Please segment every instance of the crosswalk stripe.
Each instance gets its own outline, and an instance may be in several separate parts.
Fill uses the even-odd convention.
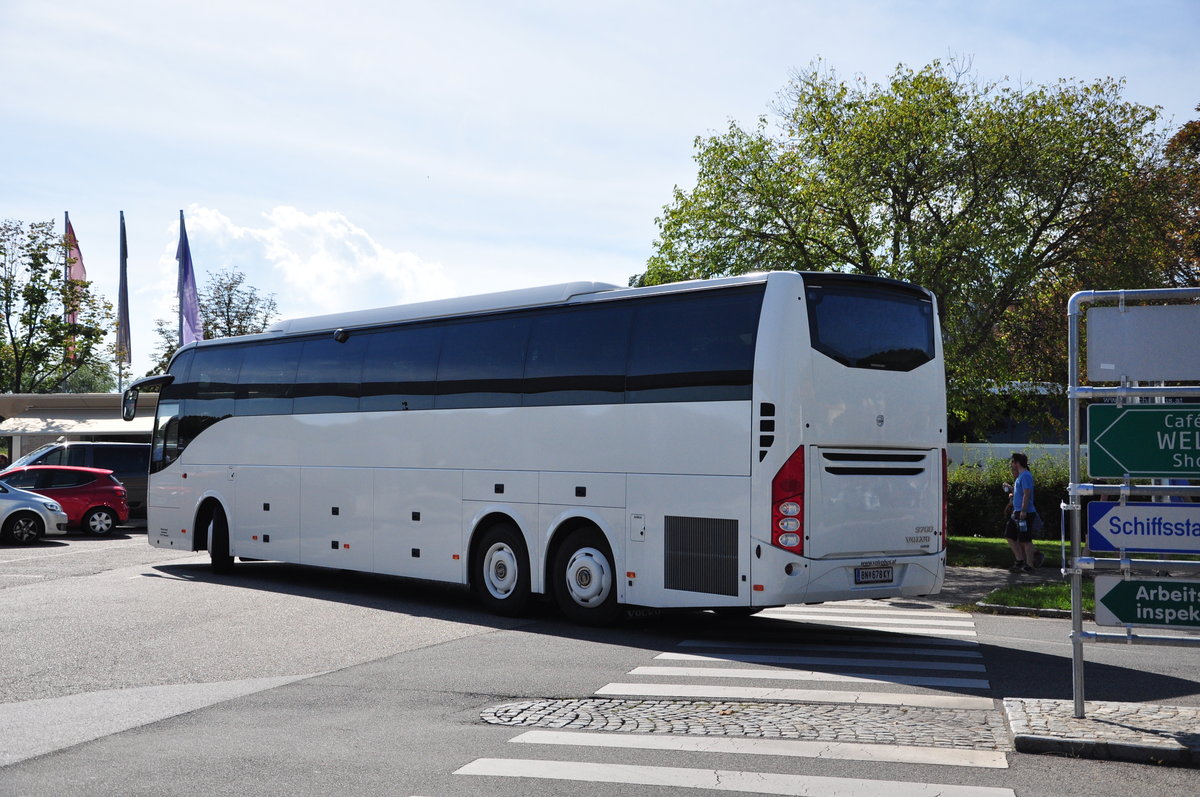
[[[627,674],[635,676],[664,677],[696,677],[829,682],[868,684],[883,683],[928,687],[990,689],[989,681],[981,679],[870,673],[858,674],[849,674],[802,670],[697,667],[641,666],[633,669]]]
[[[834,604],[814,605],[795,604],[767,609],[761,614],[771,614],[789,611],[846,613],[866,613],[884,615],[934,618],[953,618],[961,620],[971,616],[962,612],[945,612],[917,609],[900,609],[875,605],[839,602]]]
[[[605,696],[704,698],[731,700],[747,699],[782,702],[846,703],[884,705],[897,705],[942,708],[994,710],[995,706],[993,699],[980,697],[945,695],[887,693],[866,691],[835,691],[819,689],[803,689],[752,687],[736,687],[699,684],[609,683],[593,694]]]
[[[879,616],[874,613],[815,612],[802,610],[789,611],[779,610],[771,610],[761,615],[786,619],[809,619],[824,620],[829,622],[842,621],[850,621],[854,623],[871,623],[883,625],[893,624],[915,626],[934,626],[952,628],[974,628],[974,621],[925,619],[915,618],[899,618]]]
[[[546,760],[479,758],[455,771],[458,775],[517,777],[574,781],[666,786],[801,797],[836,794],[846,797],[875,797],[882,793],[894,797],[1016,797],[1012,789],[944,784],[932,784],[741,771]]]
[[[907,636],[976,636],[974,629],[958,628],[891,628],[886,625],[867,625],[863,623],[854,623],[843,621],[838,623],[838,628],[850,628],[860,631],[883,631],[888,634],[903,634]]]
[[[679,642],[675,647],[690,648],[700,648],[717,651],[724,650],[758,650],[767,649],[777,652],[811,653],[816,652],[904,654],[913,653],[936,657],[973,658],[982,658],[983,654],[978,650],[979,642],[959,639],[930,640],[940,647],[921,646],[817,644],[788,645],[766,642],[754,642],[692,639]],[[946,649],[951,645],[955,649]]]
[[[1007,757],[1004,752],[920,746],[754,738],[741,737],[693,736],[674,734],[616,734],[599,732],[529,731],[509,740],[514,743],[615,748],[625,748],[808,758],[828,760],[848,760],[975,767],[980,768],[1008,768]]]
[[[837,667],[866,667],[969,672],[987,672],[984,664],[956,662],[891,659],[850,658],[765,654],[727,654],[723,656],[665,652],[655,656],[656,660],[672,661],[723,662],[786,665],[826,666]]]

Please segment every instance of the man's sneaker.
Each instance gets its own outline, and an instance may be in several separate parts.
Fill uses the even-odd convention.
[[[1030,573],[1034,572],[1034,568],[1028,565],[1024,565],[1021,570],[1026,573]]]
[[[1024,560],[1017,560],[1010,566],[1009,570],[1012,572],[1018,572],[1026,567]]]

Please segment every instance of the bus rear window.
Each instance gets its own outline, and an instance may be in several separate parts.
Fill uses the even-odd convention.
[[[814,349],[848,367],[896,371],[911,371],[935,357],[934,303],[925,293],[898,283],[894,284],[854,278],[814,278],[806,277],[806,293],[811,341]]]

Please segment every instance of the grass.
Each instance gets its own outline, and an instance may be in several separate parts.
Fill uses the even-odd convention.
[[[947,549],[947,565],[951,566],[1008,568],[1013,563],[1013,555],[1006,539],[1002,538],[968,537],[949,537]],[[1046,558],[1043,567],[1057,569],[1061,567],[1062,563],[1060,542],[1056,540],[1038,540],[1034,543],[1037,550],[1043,553]]]
[[[949,537],[947,551],[947,566],[984,567],[1006,569],[1013,563],[1013,555],[1006,538],[964,537]],[[984,598],[982,602],[1006,606],[1050,609],[1071,610],[1070,583],[1065,582],[1033,585],[1016,585],[995,590]],[[1047,557],[1041,569],[1055,571],[1062,567],[1062,544],[1056,540],[1034,540],[1035,548]],[[1091,581],[1084,581],[1084,611],[1094,611],[1094,591]]]
[[[1071,589],[1069,583],[1052,583],[1036,585],[1016,585],[995,590],[983,599],[984,603],[1015,607],[1022,607],[1038,609],[1055,609],[1069,611],[1071,607]],[[1083,583],[1083,612],[1095,612],[1094,583],[1086,578]]]
[[[1013,563],[1013,555],[1006,538],[968,537],[951,537],[947,542],[947,566],[1007,568]],[[983,598],[983,602],[1005,606],[1071,610],[1070,582],[1030,585],[1015,585],[996,590]],[[1034,540],[1035,548],[1046,556],[1041,571],[1058,571],[1062,566],[1062,548],[1059,540]],[[1084,578],[1084,612],[1094,612],[1094,585],[1090,578]],[[1184,560],[1196,560],[1200,557],[1193,555],[1178,555],[1169,557]]]

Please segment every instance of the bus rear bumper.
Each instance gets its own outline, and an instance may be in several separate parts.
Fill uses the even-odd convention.
[[[941,591],[945,576],[945,553],[927,555],[883,557],[857,557],[850,559],[821,560],[809,559],[792,560],[790,571],[784,578],[775,581],[775,590],[763,584],[763,589],[755,591],[751,598],[753,605],[766,606],[833,601],[933,595]]]

